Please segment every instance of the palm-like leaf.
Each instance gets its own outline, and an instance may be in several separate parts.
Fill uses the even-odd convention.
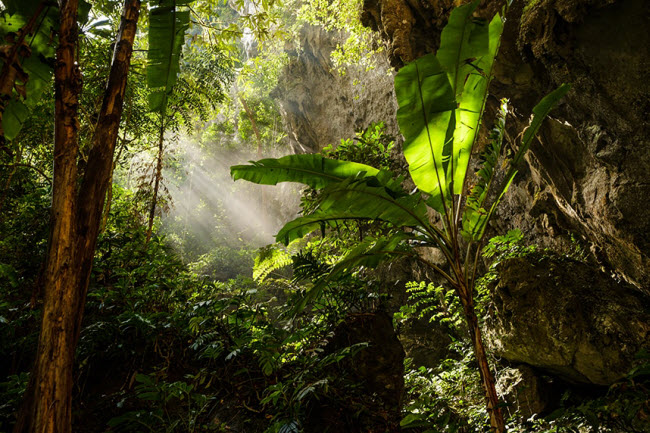
[[[379,175],[379,170],[368,165],[352,162],[329,159],[317,154],[301,154],[297,155],[290,155],[277,159],[264,159],[257,161],[251,161],[251,165],[237,165],[231,167],[231,175],[234,180],[243,179],[254,183],[268,185],[275,185],[282,182],[296,182],[305,184],[315,189],[319,189],[333,183],[342,181],[352,176],[374,176]]]
[[[150,111],[162,112],[166,110],[168,98],[177,79],[180,68],[180,58],[186,30],[189,28],[190,10],[178,10],[179,6],[187,5],[192,0],[165,0],[158,6],[150,9],[149,20],[149,42],[147,76],[147,84],[152,91],[149,96],[149,107]]]
[[[379,184],[375,177],[358,179],[350,178],[345,181],[333,184],[322,191],[317,209],[311,214],[291,221],[282,228],[276,237],[277,241],[287,244],[320,228],[333,227],[344,221],[351,220],[367,220],[382,221],[390,224],[395,227],[428,227],[426,212],[426,206],[418,195],[409,195],[404,192],[397,192]]]

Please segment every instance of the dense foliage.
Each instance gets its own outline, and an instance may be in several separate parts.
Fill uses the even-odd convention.
[[[358,23],[359,1],[193,1],[151,3],[141,16],[116,149],[75,358],[73,397],[73,432],[378,432],[411,431],[415,433],[490,431],[489,416],[466,308],[452,277],[454,259],[446,265],[431,264],[416,253],[434,245],[458,258],[460,245],[473,253],[460,259],[473,309],[480,323],[490,307],[490,286],[498,277],[498,265],[514,257],[585,260],[581,246],[562,255],[527,244],[523,234],[515,230],[488,240],[486,227],[544,117],[569,88],[562,87],[539,104],[516,152],[509,153],[503,130],[511,112],[503,101],[474,179],[469,160],[479,135],[487,91],[502,24],[499,15],[490,23],[470,18],[476,2],[455,10],[439,51],[401,69],[396,80],[400,124],[405,140],[387,135],[384,124],[375,124],[317,154],[276,157],[288,153],[281,117],[272,95],[288,59],[284,48],[303,25],[322,25],[333,31],[348,31],[346,42],[333,51],[333,63],[343,74],[349,62],[372,67],[373,35]],[[43,304],[42,275],[46,260],[53,188],[54,94],[51,90],[58,8],[48,5],[21,66],[24,72],[2,96],[3,140],[0,144],[0,432],[11,431],[26,392],[36,352]],[[587,389],[562,383],[548,412],[527,419],[509,403],[504,405],[508,432],[648,431],[650,370],[644,353],[626,379],[608,388]],[[79,107],[79,168],[83,174],[89,157],[119,17],[117,2],[82,2],[79,62],[84,78]],[[442,330],[441,355],[428,365],[404,354],[402,344],[420,327]],[[39,2],[4,2],[0,30],[8,45]],[[304,190],[290,189],[282,194],[231,181],[228,170],[234,163],[233,176],[266,185],[289,180],[307,185]],[[495,174],[508,162],[503,185],[494,192]]]

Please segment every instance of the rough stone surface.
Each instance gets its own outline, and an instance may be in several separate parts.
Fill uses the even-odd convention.
[[[329,144],[336,144],[343,138],[353,138],[356,132],[368,127],[371,123],[382,121],[387,125],[387,133],[397,136],[399,132],[395,118],[396,102],[393,86],[393,73],[384,56],[376,55],[376,68],[367,72],[365,68],[352,66],[342,75],[336,70],[331,60],[331,54],[337,44],[343,42],[343,35],[339,33],[329,32],[318,26],[307,26],[302,29],[300,36],[300,47],[295,51],[290,53],[291,59],[285,70],[280,84],[274,92],[274,97],[278,101],[290,144],[296,153],[317,152]]]
[[[557,259],[533,256],[511,259],[500,265],[500,280],[493,289],[493,305],[485,324],[485,341],[494,354],[511,362],[530,364],[571,382],[601,385],[609,385],[624,377],[633,365],[634,356],[641,348],[650,349],[650,298],[640,293],[628,284],[617,281],[604,273],[596,272],[587,264],[569,259]]]
[[[517,414],[527,419],[534,415],[542,413],[549,406],[549,399],[548,386],[534,370],[528,366],[524,365],[510,367],[499,369],[497,373],[496,384],[497,391],[507,404],[506,412],[511,415]]]
[[[385,402],[399,411],[400,404],[404,388],[403,369],[404,351],[395,333],[390,316],[385,313],[378,312],[350,315],[335,331],[334,336],[326,348],[326,352],[333,351],[359,343],[368,343],[368,347],[359,351],[350,361],[352,371],[365,383],[369,394],[376,394]]]

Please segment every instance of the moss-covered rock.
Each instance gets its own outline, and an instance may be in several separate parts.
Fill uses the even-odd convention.
[[[616,280],[601,272],[595,272],[585,263],[567,259],[558,259],[534,255],[508,260],[499,266],[499,280],[493,288],[493,304],[485,325],[485,340],[494,354],[512,362],[523,363],[539,368],[572,382],[602,385],[610,385],[625,376],[632,367],[635,354],[642,348],[650,349],[650,299],[629,285]]]

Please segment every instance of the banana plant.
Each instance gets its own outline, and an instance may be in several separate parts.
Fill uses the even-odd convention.
[[[497,162],[505,158],[504,134],[508,110],[507,101],[502,101],[489,142],[479,160],[480,168],[476,176],[470,175],[469,162],[478,138],[494,64],[503,28],[503,20],[498,14],[489,22],[473,17],[478,0],[453,10],[442,33],[440,49],[405,66],[396,74],[395,87],[398,104],[397,121],[405,140],[403,150],[416,191],[408,192],[401,187],[402,179],[387,171],[356,163],[328,159],[318,155],[306,154],[266,160],[230,167],[233,178],[264,184],[276,184],[280,182],[300,182],[319,190],[319,199],[313,211],[286,224],[277,235],[277,240],[286,244],[319,229],[324,231],[350,220],[382,221],[395,228],[389,236],[367,238],[350,251],[324,276],[314,284],[297,308],[302,308],[319,294],[328,283],[342,274],[400,257],[409,256],[421,261],[441,275],[454,290],[463,308],[480,373],[492,430],[501,433],[505,427],[474,304],[475,283],[482,244],[489,221],[512,182],[525,153],[534,139],[545,117],[570,88],[565,84],[543,98],[533,110],[533,116],[513,157],[506,160],[508,167],[503,181],[497,183]],[[415,246],[437,247],[446,257],[446,267],[430,263],[415,252]],[[440,217],[431,220],[429,209]]]

